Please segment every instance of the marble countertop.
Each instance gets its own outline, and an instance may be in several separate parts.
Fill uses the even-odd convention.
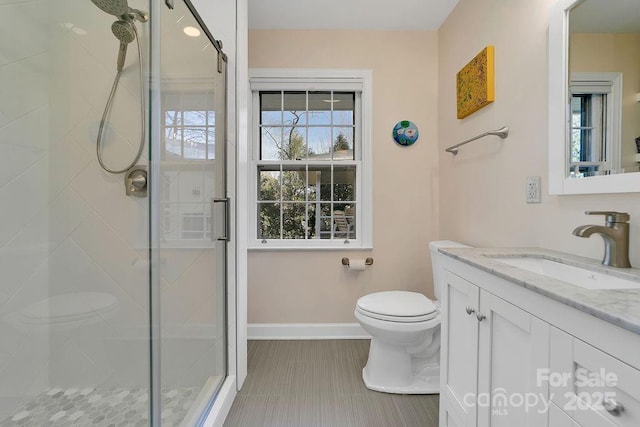
[[[640,335],[640,289],[605,289],[597,290],[587,289],[503,263],[493,258],[502,257],[530,257],[546,259],[629,280],[640,282],[640,268],[615,268],[603,266],[600,261],[541,248],[440,248],[439,252],[531,290]]]

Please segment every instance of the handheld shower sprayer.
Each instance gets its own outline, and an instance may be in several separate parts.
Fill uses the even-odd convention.
[[[111,28],[114,35],[120,42],[119,52],[117,62],[117,71],[121,72],[123,69],[126,57],[128,44],[132,42],[136,39],[136,33],[135,26],[131,21],[117,20],[112,24]]]
[[[149,17],[146,12],[135,9],[129,7],[127,0],[90,0],[103,11],[118,18],[111,26],[112,33],[120,42],[117,61],[117,70],[109,97],[105,106],[98,132],[96,150],[98,161],[101,167],[107,172],[114,174],[118,174],[126,172],[136,164],[141,156],[145,141],[145,115],[144,84],[142,70],[142,54],[135,21],[147,22]],[[107,167],[102,158],[103,133],[113,102],[125,63],[128,45],[135,40],[137,45],[139,76],[140,82],[141,136],[137,153],[132,162],[123,169],[114,169]]]

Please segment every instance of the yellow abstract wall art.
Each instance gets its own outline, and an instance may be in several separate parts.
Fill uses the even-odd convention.
[[[457,73],[456,80],[457,106],[457,118],[460,119],[464,118],[494,101],[495,97],[494,66],[494,46],[487,46]]]

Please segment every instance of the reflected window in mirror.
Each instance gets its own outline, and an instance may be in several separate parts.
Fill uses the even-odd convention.
[[[178,91],[164,94],[162,105],[164,118],[163,135],[163,159],[168,160],[210,160],[215,159],[215,101],[213,93],[205,91],[199,92]]]
[[[620,162],[620,151],[614,142],[619,136],[619,131],[621,126],[619,114],[615,113],[620,109],[619,79],[617,75],[610,73],[601,75],[591,74],[573,74],[570,84],[570,106],[571,110],[569,144],[569,177],[575,178],[624,172]]]

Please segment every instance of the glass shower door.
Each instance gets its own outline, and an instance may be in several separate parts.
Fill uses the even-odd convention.
[[[161,2],[159,11],[161,30],[152,35],[152,58],[156,47],[156,62],[152,64],[152,74],[155,78],[155,90],[151,106],[153,119],[159,120],[159,134],[153,139],[151,152],[152,196],[152,282],[152,323],[155,330],[152,352],[153,425],[196,425],[211,404],[226,375],[226,257],[227,215],[225,153],[226,58],[189,3],[179,0],[171,10]]]

